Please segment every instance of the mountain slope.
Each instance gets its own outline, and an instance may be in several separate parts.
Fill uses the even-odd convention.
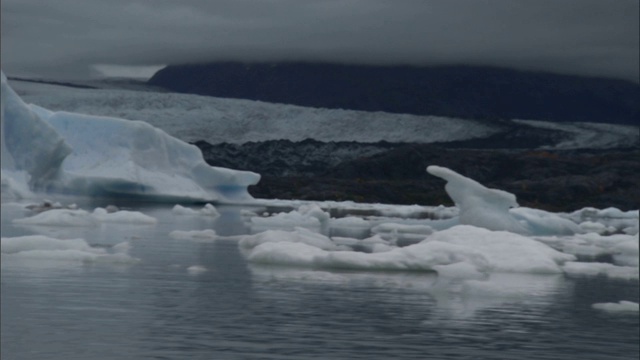
[[[559,122],[571,121],[612,123],[634,125],[640,123],[640,85],[620,80],[581,77],[484,67],[458,66],[424,67],[396,66],[370,66],[318,63],[256,63],[220,62],[207,64],[169,66],[157,72],[147,83],[179,92],[230,98],[237,98],[316,107],[455,117],[471,119],[532,119]]]

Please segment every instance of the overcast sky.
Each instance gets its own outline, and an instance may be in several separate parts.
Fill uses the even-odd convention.
[[[267,60],[317,60],[355,63],[428,65],[433,64],[459,64],[488,65],[617,78],[639,82],[639,0],[220,0],[1,0],[1,57],[3,70],[10,76],[24,75],[67,78],[90,76],[96,64],[139,66],[148,73],[153,65],[220,60],[262,61]],[[103,67],[98,69],[133,71],[137,68]]]

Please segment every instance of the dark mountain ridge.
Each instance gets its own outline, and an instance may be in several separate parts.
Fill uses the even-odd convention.
[[[162,87],[172,91],[220,97],[246,99],[303,106],[455,117],[474,119],[530,119],[560,122],[594,122],[636,125],[640,123],[640,84],[620,80],[583,77],[478,66],[440,66],[436,67],[384,66],[289,62],[281,63],[258,63],[218,62],[208,64],[172,65],[160,70],[147,82],[151,85]]]

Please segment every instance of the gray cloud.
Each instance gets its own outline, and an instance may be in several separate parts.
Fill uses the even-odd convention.
[[[8,73],[66,77],[88,77],[92,64],[151,65],[218,60],[312,60],[380,64],[467,64],[488,65],[627,79],[639,82],[639,2],[635,0],[432,0],[196,0],[184,1],[162,0],[121,0],[99,1],[77,0],[2,0],[2,68]]]

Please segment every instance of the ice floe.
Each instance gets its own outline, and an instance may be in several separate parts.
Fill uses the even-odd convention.
[[[638,313],[640,310],[640,305],[637,303],[629,301],[623,301],[625,300],[614,303],[596,303],[591,306],[595,309],[600,310],[611,313]]]
[[[43,260],[50,260],[74,262],[91,263],[97,262],[102,263],[134,263],[139,260],[128,255],[129,247],[127,243],[120,243],[113,247],[111,253],[104,248],[91,246],[83,239],[60,239],[39,235],[29,235],[31,236],[11,237],[4,237],[0,239],[1,251],[3,257],[8,256],[12,258]]]
[[[157,219],[137,211],[120,210],[115,212],[109,212],[104,208],[98,207],[91,213],[81,209],[54,209],[41,212],[33,216],[13,220],[13,223],[22,225],[59,226],[81,227],[83,226],[95,226],[101,223],[116,223],[138,225],[152,225],[157,223]]]
[[[169,236],[174,239],[192,240],[202,242],[210,242],[218,238],[217,233],[212,229],[208,229],[204,230],[189,230],[185,231],[181,230],[175,230],[169,233]]]
[[[175,215],[199,215],[215,217],[221,216],[220,215],[216,208],[211,204],[207,202],[202,209],[196,210],[176,204],[172,209],[172,213]]]

